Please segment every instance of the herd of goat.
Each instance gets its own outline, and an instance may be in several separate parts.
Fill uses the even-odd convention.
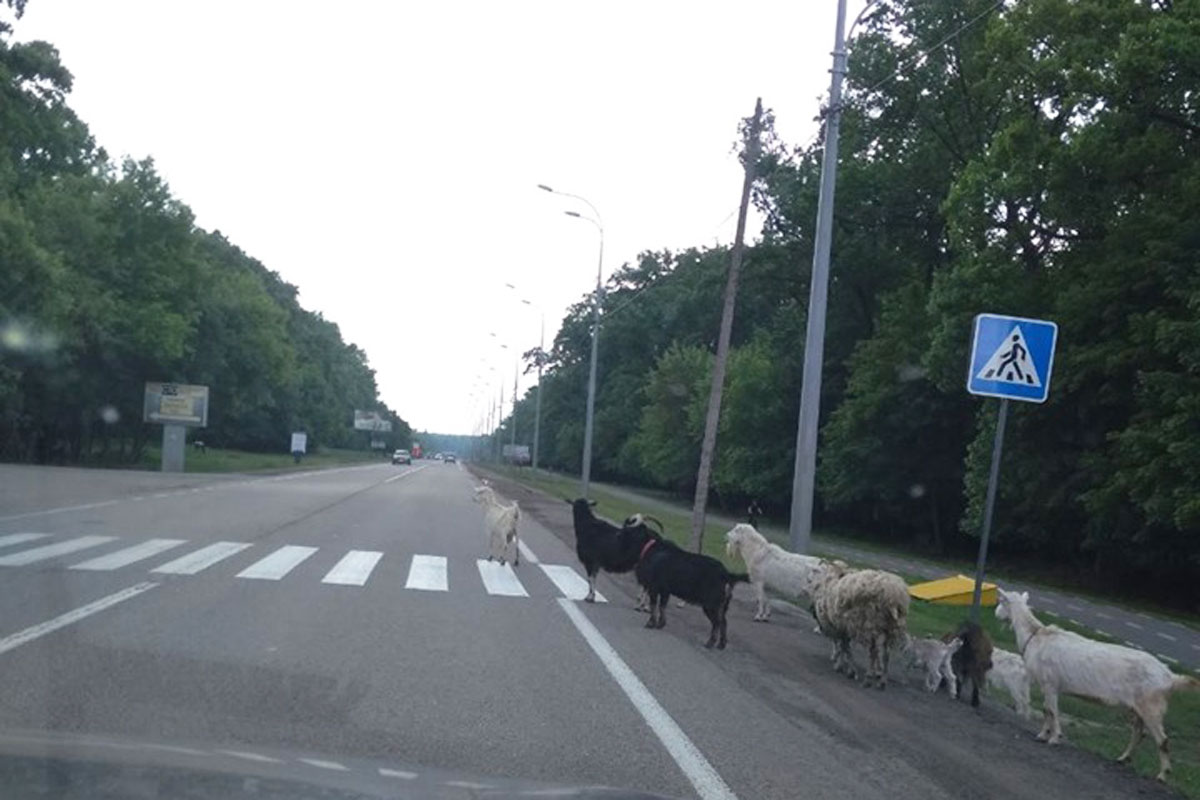
[[[667,603],[671,596],[702,609],[712,626],[705,647],[723,649],[727,644],[726,619],[735,584],[748,582],[756,592],[755,621],[767,621],[770,614],[767,589],[810,606],[818,632],[833,641],[833,668],[853,679],[860,677],[850,646],[856,643],[866,648],[869,663],[862,677],[864,685],[885,688],[890,653],[903,652],[912,664],[925,670],[925,689],[936,692],[944,683],[956,699],[970,681],[972,706],[978,706],[980,689],[990,683],[1006,688],[1022,716],[1031,717],[1030,688],[1035,683],[1043,694],[1044,722],[1037,738],[1054,745],[1062,738],[1058,699],[1061,694],[1090,698],[1131,711],[1131,740],[1117,761],[1126,762],[1148,730],[1158,747],[1160,767],[1157,777],[1163,781],[1171,768],[1167,735],[1162,725],[1171,693],[1180,689],[1200,689],[1200,679],[1173,673],[1153,655],[1133,648],[1096,641],[1038,620],[1028,606],[1028,593],[999,591],[995,616],[1012,626],[1018,644],[1017,654],[994,647],[985,630],[969,621],[940,639],[911,637],[907,630],[909,589],[901,577],[883,570],[851,568],[843,562],[792,553],[767,540],[750,524],[738,524],[726,534],[727,554],[746,563],[747,573],[732,573],[719,560],[685,550],[662,536],[662,524],[648,515],[636,514],[618,525],[593,514],[594,500],[566,500],[572,506],[576,552],[588,578],[587,602],[595,601],[595,582],[599,572],[634,573],[642,593],[636,608],[650,613],[646,628],[664,628]],[[487,481],[475,489],[475,500],[483,506],[490,559],[519,564],[519,505],[504,503]]]

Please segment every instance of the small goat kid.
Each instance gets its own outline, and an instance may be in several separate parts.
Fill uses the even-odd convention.
[[[769,587],[790,597],[809,597],[816,579],[824,562],[820,558],[792,553],[769,541],[750,525],[742,522],[726,533],[726,552],[731,557],[738,557],[746,564],[751,583],[757,593],[757,609],[753,620],[767,622],[771,609],[766,597],[766,588]]]
[[[1030,680],[1023,658],[1018,654],[995,647],[992,654],[992,669],[988,674],[987,683],[991,686],[1000,686],[1007,690],[1013,699],[1017,713],[1026,718],[1032,717],[1030,697]]]
[[[899,576],[880,570],[856,570],[847,572],[843,566],[826,562],[815,582],[813,590],[814,612],[820,631],[834,642],[832,658],[836,670],[856,679],[857,675],[851,652],[851,642],[856,641],[867,646],[870,661],[863,685],[885,688],[890,649],[903,643],[907,635],[906,626],[909,597],[907,586]]]
[[[921,666],[925,672],[925,689],[930,692],[936,692],[944,679],[953,698],[957,693],[957,679],[951,667],[951,660],[956,651],[962,646],[962,640],[957,638],[948,644],[934,638],[925,638],[917,639],[909,637],[906,646],[906,651],[912,664]]]
[[[519,549],[518,526],[520,515],[519,505],[514,501],[511,505],[503,504],[491,486],[486,483],[474,489],[474,500],[483,506],[485,518],[484,529],[488,544],[488,560],[498,559],[503,566],[510,559],[514,566],[519,566]]]
[[[1148,653],[1119,645],[1098,642],[1037,620],[1028,606],[1028,594],[998,590],[999,600],[996,616],[1012,625],[1026,669],[1043,693],[1045,720],[1037,738],[1056,745],[1062,737],[1058,706],[1059,693],[1095,699],[1109,705],[1125,707],[1132,712],[1130,743],[1117,761],[1128,760],[1148,729],[1158,746],[1160,766],[1157,778],[1163,782],[1171,768],[1168,739],[1163,723],[1170,695],[1178,689],[1200,689],[1200,681],[1190,676],[1175,675],[1160,661]]]

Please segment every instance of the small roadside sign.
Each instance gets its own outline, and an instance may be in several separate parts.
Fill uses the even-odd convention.
[[[291,435],[291,445],[290,452],[295,453],[306,453],[307,435],[305,432],[293,432]]]
[[[971,394],[1040,403],[1048,398],[1058,328],[1055,322],[991,314],[978,314],[975,319],[973,343],[968,373],[967,390]]]

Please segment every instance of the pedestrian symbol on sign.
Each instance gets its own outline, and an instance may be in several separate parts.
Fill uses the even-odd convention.
[[[1000,344],[981,370],[977,374],[977,379],[1037,387],[1041,387],[1042,383],[1030,356],[1028,347],[1023,334],[1019,326],[1014,326],[1010,335]]]

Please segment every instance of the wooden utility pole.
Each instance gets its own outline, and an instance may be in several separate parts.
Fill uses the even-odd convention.
[[[690,546],[696,553],[701,551],[713,457],[715,449],[731,330],[742,262],[745,230],[750,196],[756,174],[759,155],[762,118],[762,99],[758,97],[753,117],[748,128],[744,159],[745,174],[734,242],[730,254],[730,262],[708,405],[694,500]]]

